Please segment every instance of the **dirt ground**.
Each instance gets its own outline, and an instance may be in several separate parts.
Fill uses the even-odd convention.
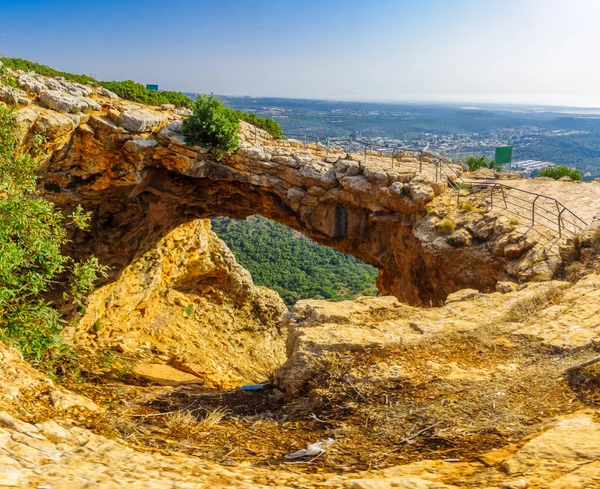
[[[332,472],[358,472],[370,469],[378,469],[425,459],[473,461],[485,452],[520,441],[550,418],[574,412],[584,406],[600,406],[600,368],[591,367],[571,376],[565,375],[565,368],[590,358],[595,352],[585,351],[569,354],[550,349],[531,340],[507,335],[491,325],[474,331],[432,339],[424,345],[365,350],[359,353],[331,356],[315,368],[311,385],[300,399],[287,399],[272,385],[258,391],[215,391],[196,386],[164,387],[152,385],[127,373],[117,378],[98,373],[68,386],[87,395],[107,410],[102,414],[80,420],[82,425],[138,448],[183,453],[227,465],[245,462],[260,467],[284,466],[299,473]],[[284,455],[328,438],[335,440],[324,455],[315,459],[287,460]]]

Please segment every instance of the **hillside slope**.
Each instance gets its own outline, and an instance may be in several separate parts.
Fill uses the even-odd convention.
[[[213,229],[232,251],[241,265],[249,271],[257,284],[276,290],[289,307],[301,299],[326,299],[334,301],[352,299],[361,295],[374,295],[378,293],[376,286],[377,269],[361,262],[357,259],[316,243],[303,235],[275,222],[259,216],[252,216],[243,221],[236,221],[229,218],[212,218]]]

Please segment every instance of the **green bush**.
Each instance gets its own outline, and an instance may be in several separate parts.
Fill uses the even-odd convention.
[[[543,177],[549,177],[557,180],[565,176],[567,176],[574,180],[578,181],[582,180],[581,172],[578,170],[572,170],[565,166],[555,166],[553,167],[549,167],[542,169],[538,172],[538,176]]]
[[[224,106],[220,100],[213,95],[198,95],[193,108],[193,114],[183,122],[182,132],[186,139],[186,143],[216,150],[218,156],[235,151],[239,146],[239,121],[235,112],[230,108]]]
[[[266,130],[273,138],[278,139],[284,139],[283,130],[280,124],[270,118],[262,118],[253,113],[249,114],[245,112],[239,110],[234,112],[238,118],[238,119],[249,123],[259,128]]]
[[[20,58],[16,58],[2,57],[1,60],[5,67],[17,70],[22,70],[27,72],[32,71],[38,74],[55,77],[61,76],[68,80],[83,84],[98,85],[98,81],[92,77],[87,75],[80,75],[59,71],[45,65]]]
[[[103,87],[115,93],[125,99],[149,105],[158,106],[165,104],[172,104],[178,107],[191,107],[193,103],[192,99],[180,92],[168,91],[155,91],[149,90],[143,85],[132,80],[118,81],[99,82]]]
[[[475,171],[480,168],[485,168],[494,169],[498,171],[502,171],[502,165],[496,165],[494,160],[490,160],[484,155],[480,155],[478,156],[471,156],[467,158],[464,162],[468,167],[471,172]]]
[[[105,270],[93,256],[87,261],[77,263],[60,252],[67,241],[64,216],[54,205],[36,194],[38,161],[30,154],[17,156],[18,142],[18,124],[14,111],[0,104],[0,211],[0,339],[19,348],[26,359],[40,362],[61,349],[60,334],[62,327],[58,313],[43,295],[50,291],[57,278],[66,274],[70,277],[66,298],[80,303],[99,275],[105,274]],[[85,228],[90,217],[79,208],[70,218],[77,227]],[[43,138],[36,137],[38,151],[43,142]]]

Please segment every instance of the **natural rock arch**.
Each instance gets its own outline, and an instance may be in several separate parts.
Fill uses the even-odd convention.
[[[95,104],[88,113],[67,114],[32,104],[18,113],[24,132],[23,146],[25,150],[36,132],[48,137],[47,156],[43,169],[43,185],[49,198],[66,208],[79,204],[94,211],[92,232],[74,236],[73,253],[93,252],[112,268],[114,276],[140,253],[147,250],[171,229],[189,220],[224,215],[236,218],[259,214],[296,229],[318,242],[355,256],[379,269],[378,287],[382,293],[416,304],[437,304],[453,291],[467,287],[490,290],[498,280],[509,277],[508,268],[515,277],[526,279],[519,261],[531,247],[521,235],[510,232],[490,215],[459,221],[455,204],[442,185],[417,173],[415,161],[406,158],[399,167],[392,168],[391,160],[379,157],[365,163],[362,155],[347,156],[341,148],[309,147],[295,141],[275,141],[265,132],[241,122],[242,142],[239,151],[220,160],[203,148],[187,146],[181,134],[181,117],[171,110],[154,110],[94,92]],[[446,214],[453,216],[461,229],[461,239],[448,239],[435,226]],[[511,256],[512,270],[508,258],[503,256],[503,247],[514,242],[524,243],[521,255]],[[491,246],[490,239],[501,244]]]

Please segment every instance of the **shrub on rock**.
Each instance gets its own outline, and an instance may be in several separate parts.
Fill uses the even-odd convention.
[[[186,143],[216,150],[218,156],[235,151],[239,146],[240,141],[239,134],[239,124],[238,117],[232,109],[225,107],[219,99],[213,95],[198,95],[193,108],[193,114],[183,122],[182,132],[186,139]]]

